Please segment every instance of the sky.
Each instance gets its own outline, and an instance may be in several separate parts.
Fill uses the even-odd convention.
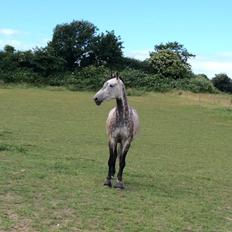
[[[155,45],[168,42],[177,41],[182,44],[191,53],[197,56],[189,61],[195,74],[204,73],[210,78],[219,73],[226,73],[232,78],[232,0],[81,0],[42,0],[38,1],[28,0],[0,0],[0,50],[7,44],[13,45],[18,50],[24,50],[46,46],[47,42],[52,39],[53,30],[57,24],[68,23],[74,20],[86,20],[92,23],[102,32],[114,30],[115,34],[121,37],[124,47],[123,51],[125,56],[143,60],[149,57],[149,52],[153,51]]]

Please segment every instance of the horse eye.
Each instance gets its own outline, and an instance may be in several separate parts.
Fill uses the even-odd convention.
[[[109,86],[112,88],[115,86],[111,84]]]

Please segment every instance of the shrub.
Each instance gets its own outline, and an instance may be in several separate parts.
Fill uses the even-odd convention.
[[[5,83],[32,83],[34,84],[43,82],[42,77],[41,77],[37,74],[29,70],[19,69],[18,69],[14,71],[0,72],[0,80],[1,80]]]
[[[223,92],[232,93],[232,79],[230,79],[227,75],[227,74],[222,73],[220,74],[216,74],[214,78],[212,80],[213,85],[218,89]]]
[[[142,71],[146,73],[152,73],[153,71],[151,66],[147,60],[142,61],[134,58],[127,57],[123,57],[122,60],[121,64],[123,71],[126,68],[128,68]]]
[[[156,74],[156,75],[147,74],[138,70],[130,69],[125,69],[120,73],[122,76],[126,86],[129,88],[133,88],[140,89],[148,91],[157,91],[164,92],[168,91],[174,87],[175,87],[174,82],[174,80],[167,78],[164,77]]]
[[[69,88],[79,90],[95,90],[101,87],[103,87],[102,86],[106,79],[108,79],[109,70],[101,66],[99,67],[92,66],[88,66],[74,73],[72,73],[65,77],[65,85]]]
[[[28,69],[18,69],[14,71],[0,72],[0,81],[6,83],[19,83],[40,84],[44,84],[54,86],[65,86],[71,90],[96,90],[102,87],[103,83],[110,78],[110,70],[102,66],[98,67],[94,66],[88,66],[74,72],[59,73],[44,77]],[[171,78],[162,76],[157,74],[149,74],[139,70],[127,68],[119,72],[128,90],[129,88],[128,95],[142,95],[146,91],[151,91],[166,92],[174,89],[191,91],[196,93],[203,92],[216,93],[217,91],[213,85],[211,81],[200,75],[196,76],[193,78],[188,78],[175,80]]]
[[[197,77],[190,79],[186,79],[180,80],[176,82],[176,87],[177,89],[186,90],[196,93],[207,93],[205,92],[212,93],[216,93],[218,92],[214,86],[213,85],[211,81],[206,79],[207,78],[201,77]]]

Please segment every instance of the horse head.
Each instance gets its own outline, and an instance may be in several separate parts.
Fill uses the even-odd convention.
[[[103,87],[97,92],[93,98],[96,104],[99,105],[104,101],[114,99],[122,99],[123,95],[123,91],[122,90],[124,85],[118,74],[114,75],[113,76],[113,77],[104,83]]]

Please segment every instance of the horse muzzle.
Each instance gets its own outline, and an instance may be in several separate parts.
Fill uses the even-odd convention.
[[[103,102],[101,100],[96,97],[95,96],[94,100],[96,104],[97,105],[99,105]]]

